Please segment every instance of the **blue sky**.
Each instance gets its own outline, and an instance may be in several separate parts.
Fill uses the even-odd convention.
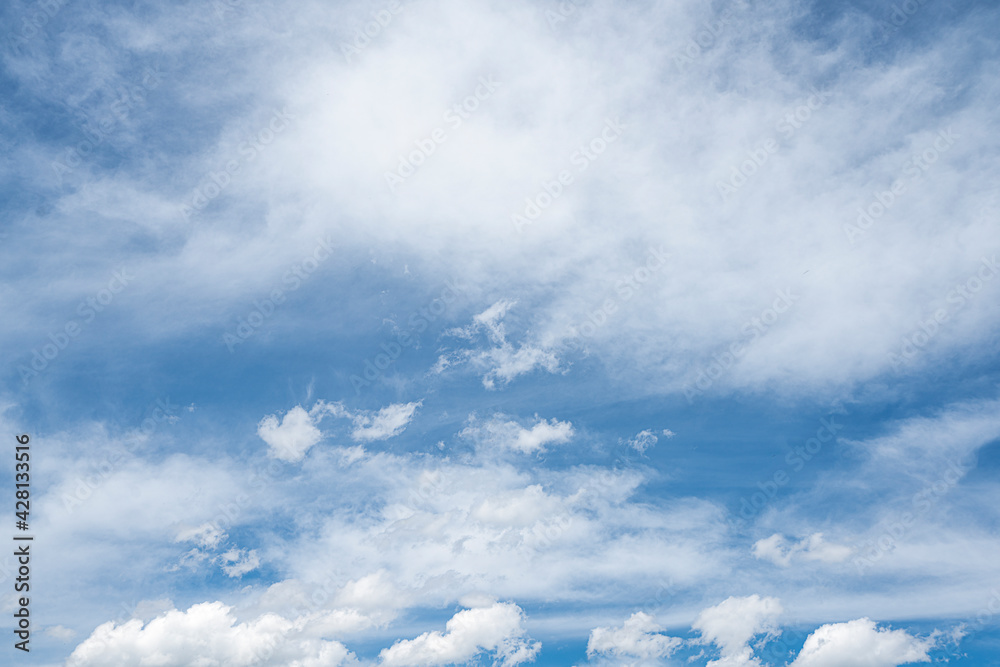
[[[992,3],[629,3],[594,0],[521,2],[78,3],[6,3],[0,73],[0,299],[3,305],[0,417],[12,452],[16,433],[32,436],[32,652],[3,646],[4,664],[67,665],[433,665],[468,664],[885,667],[926,662],[994,666],[1000,651],[998,334],[998,10]],[[5,618],[16,609],[9,557],[0,561]]]

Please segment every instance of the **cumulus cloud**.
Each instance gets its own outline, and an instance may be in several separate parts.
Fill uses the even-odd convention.
[[[948,635],[936,632],[929,638],[916,637],[902,630],[879,629],[868,617],[848,622],[823,625],[809,636],[791,667],[892,667],[931,660],[927,652],[937,646],[937,638],[945,636],[956,643],[964,634],[960,627]],[[701,631],[701,637],[696,643],[710,642],[718,645],[721,656],[708,662],[706,667],[758,667],[762,664],[749,644],[756,635],[765,634],[764,640],[777,631],[776,619],[783,612],[778,599],[753,596],[741,598],[732,597],[701,612],[691,628]],[[589,658],[616,658],[618,663],[625,659],[650,663],[671,655],[684,643],[681,639],[661,634],[662,628],[647,614],[640,612],[632,615],[621,627],[599,627],[591,631],[587,651]],[[689,658],[689,662],[702,657],[704,653]]]
[[[776,620],[783,610],[779,601],[775,598],[753,595],[741,598],[731,597],[719,604],[702,611],[692,625],[693,629],[700,631],[701,641],[716,644],[720,650],[720,658],[709,662],[708,667],[731,667],[756,665],[760,664],[749,645],[751,639],[758,634],[771,634],[777,630]]]
[[[547,420],[535,417],[536,422],[527,428],[501,414],[497,414],[482,423],[473,423],[460,432],[461,436],[471,439],[479,445],[501,450],[508,450],[526,454],[544,451],[546,446],[552,444],[565,444],[574,434],[572,424],[554,419]]]
[[[936,644],[932,639],[915,637],[902,630],[879,629],[868,617],[847,622],[823,625],[810,635],[791,667],[894,667],[905,664],[931,661],[928,652]]]
[[[322,439],[322,433],[316,426],[314,422],[314,416],[307,412],[300,406],[295,406],[286,413],[279,423],[277,416],[271,415],[264,417],[258,425],[257,433],[269,447],[269,453],[272,457],[289,462],[301,461],[308,450]]]
[[[383,568],[420,603],[439,604],[443,592],[457,599],[475,586],[503,599],[588,599],[595,579],[619,589],[621,597],[646,594],[649,581],[673,580],[692,583],[721,570],[737,554],[722,539],[727,527],[718,505],[697,499],[651,504],[632,498],[645,479],[644,471],[581,466],[559,471],[536,465],[520,467],[505,461],[440,461],[422,471],[412,457],[381,453],[356,464],[349,470],[324,475],[324,485],[343,484],[365,491],[352,495],[347,506],[327,511],[320,535],[298,540],[291,571],[296,578],[314,581],[326,578],[335,564],[356,578]],[[353,507],[359,502],[379,506],[381,511],[358,514]]]
[[[207,602],[194,605],[186,611],[172,610],[144,624],[140,619],[133,619],[120,624],[109,622],[98,626],[90,636],[76,647],[66,663],[68,667],[103,667],[109,665],[133,665],[150,664],[151,656],[159,667],[185,667],[202,664],[215,664],[233,667],[332,667],[355,664],[354,656],[339,642],[320,639],[303,633],[301,624],[274,614],[265,614],[251,621],[239,622],[232,612],[232,608],[220,602]]]
[[[411,603],[411,596],[405,591],[400,589],[392,580],[386,570],[383,569],[348,582],[344,585],[335,597],[335,601],[338,606],[361,610],[365,613],[380,619],[390,619],[395,610],[402,608]]]
[[[637,612],[627,619],[621,627],[599,627],[592,630],[587,645],[587,656],[601,655],[616,658],[629,658],[643,660],[650,660],[668,657],[683,643],[681,639],[660,634],[663,630],[650,615],[643,612]]]
[[[315,634],[326,637],[342,637],[374,627],[383,627],[395,618],[398,610],[411,605],[413,601],[411,594],[397,587],[383,569],[338,586],[333,575],[324,580],[307,582],[296,579],[287,579],[270,585],[250,607],[260,613],[272,612],[291,617],[295,616]],[[302,617],[303,610],[309,611]]]
[[[844,562],[852,553],[852,549],[846,546],[834,544],[825,541],[822,533],[815,533],[797,542],[790,542],[782,535],[777,533],[769,537],[759,540],[752,546],[752,552],[755,558],[766,560],[783,567],[787,567],[796,559],[829,563]]]
[[[540,642],[532,642],[527,636],[524,627],[524,616],[521,608],[512,603],[495,603],[490,606],[463,610],[457,613],[447,622],[445,632],[435,631],[425,633],[412,640],[401,640],[381,652],[380,657],[384,665],[393,667],[445,665],[466,662],[483,653],[494,653],[498,663],[504,667],[512,667],[521,663],[533,661],[541,647]]]

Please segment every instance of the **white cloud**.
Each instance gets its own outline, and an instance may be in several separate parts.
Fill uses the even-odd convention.
[[[374,627],[384,627],[396,617],[398,610],[411,606],[413,601],[410,594],[396,586],[384,569],[340,585],[336,584],[339,574],[332,574],[323,581],[306,582],[296,579],[288,579],[272,584],[248,607],[258,613],[274,612],[289,617],[295,617],[313,634],[318,636],[343,638]]]
[[[351,435],[354,440],[364,442],[387,439],[395,436],[402,432],[412,419],[416,409],[422,405],[422,401],[403,404],[394,404],[384,407],[374,414],[362,412],[357,413],[352,417],[355,427]]]
[[[641,454],[655,445],[658,440],[657,436],[653,434],[651,430],[645,429],[632,438],[626,441],[627,445]]]
[[[323,485],[346,484],[357,490],[343,509],[338,506],[325,514],[321,534],[297,539],[285,566],[290,576],[307,581],[321,581],[337,570],[356,580],[383,569],[391,581],[408,594],[411,605],[439,605],[453,602],[473,590],[482,590],[501,599],[557,599],[580,605],[593,598],[593,581],[602,581],[620,600],[649,595],[649,581],[691,585],[731,566],[731,559],[740,556],[725,541],[726,526],[722,509],[713,503],[692,499],[650,504],[632,498],[645,479],[641,471],[582,466],[557,471],[538,466],[521,467],[497,460],[460,462],[454,461],[414,462],[413,458],[379,453],[345,470],[323,476]],[[358,502],[381,508],[359,516],[353,506]]]
[[[505,338],[505,334],[502,321],[507,312],[517,304],[517,300],[511,300],[501,299],[485,310],[473,317],[474,325],[467,328],[464,331],[467,336],[471,336],[477,329],[481,327],[486,329],[490,338],[493,342],[502,343]]]
[[[410,604],[412,599],[408,592],[400,589],[394,582],[386,570],[382,569],[354,580],[348,581],[341,589],[335,597],[335,602],[338,606],[361,610],[377,619],[390,620],[397,609],[404,608]]]
[[[473,508],[470,515],[474,519],[498,526],[513,527],[530,526],[565,509],[565,503],[560,499],[545,493],[540,485],[533,485],[521,490],[516,490],[500,494],[484,499]]]
[[[199,545],[185,553],[177,564],[167,570],[174,571],[182,566],[194,569],[209,560],[220,565],[221,569],[230,577],[239,577],[257,568],[261,562],[255,549],[248,551],[233,547],[213,557],[209,553],[218,550],[227,539],[227,534],[214,522],[208,522],[196,527],[183,527],[178,532],[174,542],[195,542]]]
[[[323,434],[316,425],[326,415],[350,419],[354,427],[350,435],[355,441],[368,442],[387,439],[401,433],[412,419],[416,409],[422,405],[422,401],[388,405],[375,412],[361,410],[352,412],[339,402],[330,403],[320,400],[307,412],[300,406],[294,406],[284,417],[280,424],[275,414],[265,417],[258,426],[258,434],[269,446],[269,455],[288,462],[300,462],[309,449],[323,438]]]
[[[753,545],[752,552],[755,558],[766,560],[783,567],[789,566],[794,559],[832,563],[844,562],[852,553],[852,549],[846,546],[829,543],[824,540],[822,533],[815,533],[795,543],[791,543],[782,535],[777,533],[769,537],[759,540]]]
[[[760,665],[754,656],[748,642],[757,634],[772,634],[777,629],[776,620],[783,610],[779,601],[775,598],[753,595],[741,598],[731,597],[719,604],[702,611],[692,625],[693,629],[700,631],[701,641],[714,643],[719,647],[721,654],[720,659],[708,662],[709,667],[734,667],[742,665]]]
[[[844,443],[852,446],[866,459],[867,469],[874,477],[884,477],[887,468],[921,478],[940,475],[944,466],[966,464],[978,449],[1000,437],[1000,400],[982,400],[951,404],[928,416],[919,416],[892,423],[890,432],[861,442],[844,439]]]
[[[203,152],[188,148],[161,155],[170,173],[194,173],[179,184],[126,167],[108,172],[94,163],[77,171],[50,215],[33,219],[38,243],[78,215],[98,218],[86,231],[107,242],[122,219],[178,235],[182,245],[144,261],[147,280],[129,287],[130,313],[120,335],[154,332],[167,337],[209,323],[220,327],[247,298],[260,298],[300,256],[314,234],[336,230],[346,255],[384,244],[407,249],[399,264],[445,257],[448,272],[486,277],[482,295],[515,294],[528,312],[524,329],[534,332],[523,353],[482,360],[497,370],[484,379],[498,386],[530,368],[554,368],[568,327],[586,321],[639,260],[634,248],[669,243],[673,259],[588,340],[588,349],[632,379],[652,376],[661,387],[679,391],[734,342],[748,342],[743,358],[709,390],[768,385],[822,388],[871,378],[892,368],[889,357],[955,286],[974,274],[983,248],[993,247],[993,225],[975,218],[997,176],[995,134],[987,121],[998,82],[976,69],[961,74],[973,94],[942,111],[936,87],[922,87],[903,115],[898,94],[949,75],[951,64],[970,56],[984,26],[957,18],[903,58],[866,61],[872,17],[853,11],[829,27],[843,48],[826,53],[799,30],[796,7],[784,2],[734,13],[727,22],[695,3],[650,3],[625,14],[615,3],[589,6],[554,32],[530,2],[464,6],[451,1],[413,5],[353,63],[337,49],[339,27],[364,24],[354,5],[301,4],[285,26],[294,40],[262,30],[259,53],[247,56],[243,34],[211,35],[204,21],[175,10],[142,27],[117,18],[120,31],[142,36],[144,54],[167,45],[192,63],[238,55],[251,59],[245,71],[199,82],[185,97],[185,113],[214,119],[230,88],[271,91],[214,126]],[[207,173],[239,154],[237,147],[276,104],[292,107],[296,120],[211,203],[217,226],[185,224],[176,211]],[[454,102],[469,94],[469,83],[492,71],[504,85],[391,197],[383,178]],[[900,166],[950,124],[961,136],[866,235],[853,253],[843,231],[876,191],[900,176]],[[98,275],[81,269],[80,281],[66,279],[61,253],[48,253],[11,298],[12,338],[42,321],[31,299],[53,275],[53,299],[100,285]],[[972,347],[996,329],[997,314],[984,307],[996,280],[943,326],[913,362]],[[523,234],[515,234],[508,217],[562,168],[574,169],[575,182]],[[601,131],[604,118],[628,111],[626,132],[582,173],[567,162],[572,150]],[[747,158],[746,152],[773,137],[781,148],[730,200],[720,202],[717,189]],[[802,297],[790,313],[750,342],[740,328],[770,305],[775,290],[790,286]],[[808,98],[821,80],[831,97],[791,139],[778,135],[774,124]],[[34,144],[19,162],[38,183],[51,180],[52,147]],[[691,67],[677,68],[675,60],[707,23],[722,30]],[[128,59],[103,47],[79,76],[91,81]],[[308,201],[314,210],[341,210],[347,219],[380,219],[373,228],[331,222],[325,215],[289,216]],[[915,266],[931,247],[942,256],[935,269],[910,276],[896,267]],[[765,45],[785,42],[799,67],[776,66]],[[664,210],[692,212],[701,224],[663,225]],[[734,243],[720,247],[715,239],[737,214],[741,222]],[[243,224],[247,205],[267,212],[269,224],[251,228]],[[168,308],[147,296],[165,289],[187,297]],[[183,77],[166,79],[158,94],[172,95],[191,83]],[[730,94],[744,79],[769,83],[741,93],[739,105]],[[628,73],[606,58],[607,49],[628,54]],[[146,121],[154,128],[165,111],[148,104]],[[54,64],[39,53],[28,79]],[[690,108],[704,108],[704,125],[687,123]],[[59,101],[74,93],[60,86],[44,93]],[[826,72],[852,74],[822,77],[808,64],[822,61]],[[608,225],[610,211],[627,217],[628,225]],[[30,242],[17,238],[7,252],[30,250]],[[444,43],[470,54],[456,63]],[[534,113],[525,117],[522,100],[535,99]],[[716,88],[710,72],[731,72]],[[109,261],[136,257],[122,248]],[[498,319],[486,309],[482,328]],[[671,178],[671,189],[648,187]],[[331,100],[328,90],[351,92]]]
[[[67,642],[73,639],[76,635],[75,631],[60,625],[45,627],[44,632],[45,634],[61,642]]]
[[[256,550],[245,550],[234,548],[218,556],[218,559],[224,572],[231,577],[239,577],[256,569],[260,564],[260,560]]]
[[[467,363],[486,371],[481,380],[487,389],[495,389],[498,383],[502,386],[507,385],[518,376],[529,373],[539,367],[553,374],[559,370],[559,361],[554,351],[533,343],[522,343],[515,346],[508,341],[502,319],[517,302],[512,300],[501,299],[482,312],[474,316],[472,324],[467,327],[449,330],[448,334],[462,339],[473,340],[478,332],[484,332],[490,345],[485,349],[465,349],[441,355],[432,372],[440,373],[450,366]]]
[[[658,659],[670,656],[682,643],[681,639],[660,634],[663,629],[645,612],[637,612],[624,622],[623,627],[598,627],[591,631],[587,646],[587,656],[602,655],[624,658],[634,658],[642,660]]]
[[[527,428],[501,414],[497,414],[484,422],[471,424],[460,432],[461,436],[471,439],[478,444],[501,450],[509,450],[526,454],[545,451],[546,444],[565,444],[574,434],[572,424],[554,419],[547,420],[536,417],[535,423]]]
[[[393,667],[445,665],[469,661],[483,652],[495,652],[497,662],[504,667],[512,667],[521,663],[533,661],[541,647],[540,642],[533,642],[525,635],[523,611],[514,603],[496,603],[490,606],[468,609],[458,612],[447,622],[445,632],[435,631],[425,633],[412,640],[401,640],[379,653],[383,664]]]
[[[353,656],[340,642],[323,640],[303,634],[301,624],[274,614],[265,614],[251,621],[239,622],[232,612],[232,608],[220,602],[208,602],[194,605],[186,611],[172,610],[144,624],[141,620],[133,619],[120,624],[109,622],[101,625],[75,649],[67,661],[67,667],[103,667],[107,665],[134,665],[155,664],[159,667],[184,667],[213,664],[235,667],[332,667],[356,663]]]
[[[275,458],[289,462],[301,461],[308,450],[322,439],[322,433],[315,425],[311,414],[306,412],[301,406],[295,406],[286,413],[280,423],[275,415],[269,415],[262,419],[258,426],[257,433],[269,445],[269,454]]]
[[[200,547],[207,548],[215,548],[227,537],[226,533],[216,524],[212,522],[207,522],[195,527],[184,527],[178,530],[175,541],[179,542],[186,541],[192,541],[197,543]]]
[[[902,630],[879,629],[874,622],[865,617],[848,622],[823,625],[810,635],[791,667],[890,667],[917,662],[930,662],[928,651],[935,646],[934,640],[917,638]]]

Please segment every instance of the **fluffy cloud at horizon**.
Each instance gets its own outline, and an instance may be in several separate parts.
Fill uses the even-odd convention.
[[[180,666],[201,659],[236,665],[656,664],[881,667],[947,659],[955,665],[997,665],[1000,431],[998,345],[1000,171],[998,9],[993,4],[724,2],[627,3],[609,0],[190,3],[13,3],[0,10],[2,184],[0,420],[6,433],[33,437],[32,528],[37,535],[33,651],[43,665],[135,664],[146,654]],[[14,610],[10,557],[0,557],[3,611]]]

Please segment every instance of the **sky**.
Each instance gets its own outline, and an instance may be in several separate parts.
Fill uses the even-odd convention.
[[[0,417],[6,539],[31,534],[30,652],[17,649],[16,541],[0,551],[1,664],[78,667],[137,666],[693,665],[697,667],[891,667],[911,664],[1000,665],[1000,263],[1000,66],[1000,7],[990,2],[505,0],[112,2],[11,0],[0,8]],[[15,446],[30,436],[30,529],[15,528]]]

